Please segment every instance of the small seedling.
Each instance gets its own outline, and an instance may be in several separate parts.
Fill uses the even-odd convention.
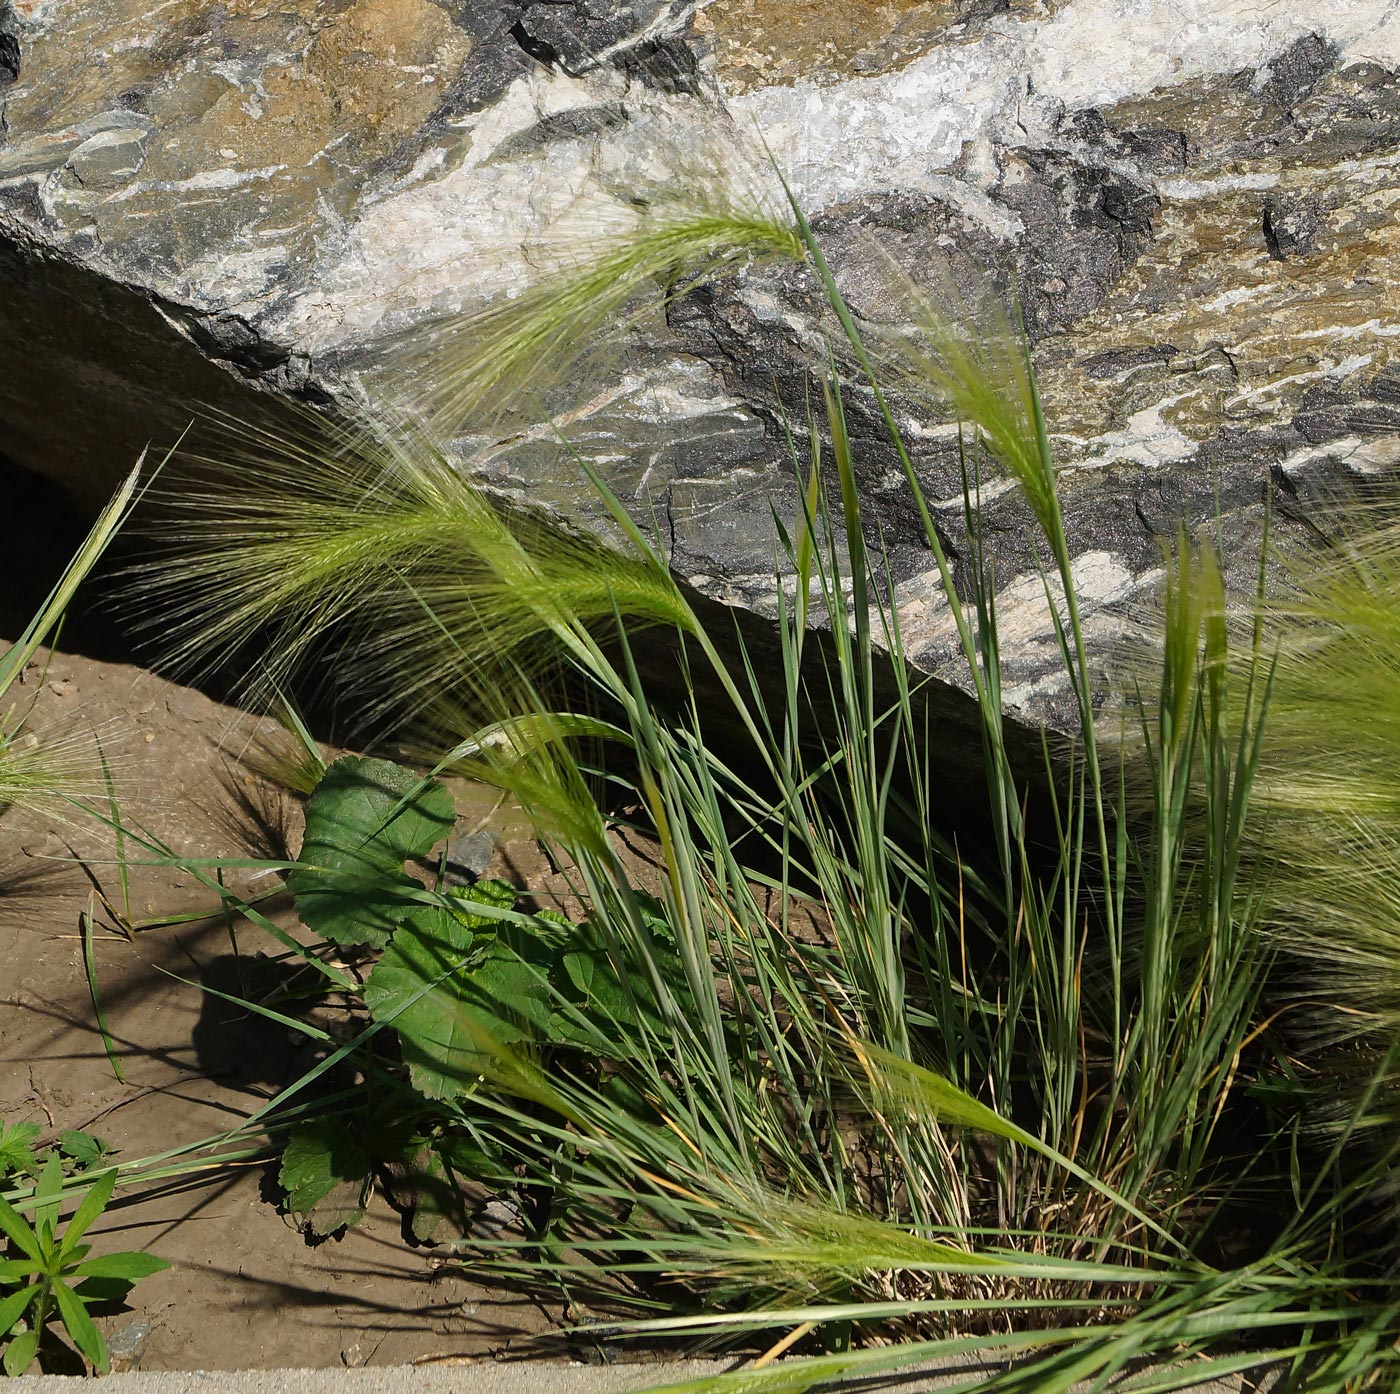
[[[113,1150],[108,1143],[85,1131],[75,1130],[63,1131],[55,1145],[39,1148],[35,1144],[42,1130],[36,1122],[22,1122],[10,1125],[0,1123],[0,1181],[32,1179],[38,1178],[51,1157],[57,1156],[65,1176],[71,1177],[96,1168],[109,1158]]]
[[[0,1364],[7,1375],[23,1375],[34,1363],[46,1325],[57,1315],[77,1349],[98,1373],[106,1373],[110,1362],[105,1341],[88,1310],[91,1305],[121,1300],[137,1280],[166,1268],[168,1262],[148,1254],[128,1252],[88,1258],[91,1247],[80,1240],[105,1209],[115,1185],[115,1171],[104,1172],[87,1191],[60,1238],[57,1230],[64,1176],[61,1158],[52,1153],[36,1182],[33,1224],[0,1198],[0,1230],[8,1242],[9,1256],[0,1259],[0,1290],[15,1289],[0,1299],[0,1341],[5,1347]]]
[[[113,1150],[110,1144],[85,1131],[77,1130],[66,1130],[60,1135],[57,1148],[67,1172],[76,1173],[94,1169],[107,1160]]]
[[[0,1179],[12,1175],[37,1175],[40,1166],[33,1145],[40,1134],[40,1125],[30,1122],[7,1124],[0,1122]]]

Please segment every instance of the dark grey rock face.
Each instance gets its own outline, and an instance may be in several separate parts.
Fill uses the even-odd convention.
[[[547,251],[630,217],[636,192],[727,164],[756,127],[799,193],[854,309],[874,334],[909,318],[900,275],[935,297],[991,282],[1021,306],[1054,435],[1075,566],[1095,644],[1109,648],[1149,600],[1171,532],[1219,513],[1242,575],[1269,499],[1284,527],[1306,528],[1312,498],[1400,465],[1394,290],[1400,275],[1400,23],[1384,0],[1328,0],[1262,7],[1233,0],[828,0],[292,0],[178,0],[156,7],[125,0],[8,0],[0,20],[0,445],[93,507],[148,440],[161,449],[201,406],[241,414],[257,403],[311,399],[335,413],[363,386],[380,391],[404,333],[529,285]],[[635,319],[613,375],[566,383],[554,397],[574,438],[667,545],[678,572],[707,595],[764,614],[772,609],[775,561],[772,516],[797,509],[783,423],[802,425],[810,371],[824,353],[822,305],[805,272],[770,267],[707,285]],[[871,539],[886,551],[910,654],[925,668],[956,678],[953,620],[873,403],[857,388],[849,405]],[[997,572],[1014,704],[1058,720],[1063,706],[1029,513],[1007,480],[986,475],[982,529]],[[588,503],[543,430],[502,448],[483,430],[457,444],[494,489],[576,518]],[[941,529],[966,580],[956,427],[911,392],[895,401]]]

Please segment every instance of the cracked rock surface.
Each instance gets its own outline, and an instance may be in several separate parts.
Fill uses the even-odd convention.
[[[1177,520],[1199,525],[1219,512],[1233,562],[1247,575],[1269,498],[1284,527],[1305,527],[1319,495],[1400,465],[1400,266],[1400,9],[1386,0],[821,0],[91,0],[7,0],[0,16],[0,450],[93,507],[143,446],[173,441],[196,404],[240,415],[252,399],[305,398],[333,410],[383,377],[405,332],[528,285],[546,247],[606,226],[639,190],[728,162],[756,129],[792,182],[857,313],[876,326],[908,317],[890,266],[930,292],[989,280],[1022,305],[1061,466],[1070,539],[1094,645],[1106,652],[1147,602]],[[766,268],[643,309],[610,376],[557,403],[574,438],[664,540],[679,573],[709,596],[765,615],[774,599],[772,509],[791,517],[797,498],[781,430],[822,350],[815,289],[800,271]],[[924,669],[954,677],[952,618],[871,405],[855,393],[850,414],[872,535],[887,550],[910,655]],[[1001,595],[1011,703],[1057,721],[1064,705],[1028,512],[1006,480],[984,479],[985,529]],[[588,508],[571,469],[544,435],[493,453],[476,437],[457,444],[499,491],[577,517]],[[910,397],[901,401],[919,469],[955,549],[961,531],[955,427]]]

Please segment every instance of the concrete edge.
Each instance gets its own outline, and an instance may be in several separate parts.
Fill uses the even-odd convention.
[[[629,1394],[744,1369],[741,1362],[713,1360],[692,1360],[638,1364],[591,1365],[530,1361],[505,1362],[485,1359],[373,1368],[282,1369],[238,1371],[132,1372],[109,1375],[100,1381],[101,1394]],[[851,1376],[851,1383],[866,1392],[888,1387],[909,1394],[966,1386],[969,1375],[1003,1369],[1002,1365],[963,1360],[920,1364],[898,1372]],[[1246,1375],[1205,1381],[1190,1387],[1190,1394],[1264,1394],[1276,1384],[1277,1367]],[[0,1388],[22,1394],[74,1394],[83,1377],[42,1375],[7,1381]]]

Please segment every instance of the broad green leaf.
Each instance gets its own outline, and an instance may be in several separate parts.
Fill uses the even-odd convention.
[[[116,1279],[131,1283],[170,1267],[169,1261],[148,1253],[125,1251],[87,1260],[71,1270],[71,1276],[85,1278]]]
[[[515,887],[501,880],[488,879],[478,881],[455,892],[457,897],[481,904],[507,909],[513,907],[520,894]],[[464,926],[475,931],[492,932],[499,928],[500,922],[488,916],[474,914],[468,910],[463,909],[455,911]],[[551,918],[547,913],[540,918]]]
[[[449,1243],[465,1236],[468,1231],[468,1195],[463,1182],[492,1171],[491,1159],[471,1144],[457,1145],[454,1140],[439,1139],[420,1147],[407,1161],[408,1181],[412,1189],[411,1231],[420,1243]]]
[[[39,1295],[41,1288],[39,1284],[32,1284],[18,1290],[0,1301],[0,1337],[7,1335],[31,1304]]]
[[[449,1170],[459,1175],[481,1180],[499,1182],[502,1177],[501,1154],[497,1143],[487,1136],[481,1144],[469,1137],[445,1136],[434,1143],[435,1150],[440,1154]]]
[[[374,1019],[394,1022],[414,1087],[430,1098],[454,1098],[473,1086],[497,1048],[539,1038],[550,1023],[550,998],[546,980],[556,957],[552,944],[515,930],[508,939],[487,937],[480,943],[474,931],[491,923],[473,916],[436,911],[413,916],[398,932],[366,983],[364,1000]],[[467,894],[483,892],[480,885]]]
[[[511,938],[517,942],[502,940],[491,944],[482,962],[471,974],[466,984],[465,1000],[473,1003],[493,1039],[508,1044],[544,1038],[551,1016],[551,1000],[547,982],[548,971],[555,966],[556,956],[551,946],[521,934]]]
[[[66,1258],[73,1254],[79,1239],[100,1215],[110,1199],[115,1185],[116,1172],[110,1169],[98,1177],[87,1191],[68,1225],[58,1250],[60,1258]]]
[[[564,953],[561,961],[576,1007],[599,1028],[596,1032],[584,1033],[576,1022],[566,1025],[565,1013],[558,1013],[556,1019],[578,1043],[613,1054],[630,1057],[629,1041],[616,1028],[634,1028],[643,1020],[653,1032],[663,1029],[663,1018],[653,1009],[651,983],[641,971],[628,972],[625,982],[619,976],[611,958],[602,947],[591,946]],[[606,1049],[610,1041],[617,1050]]]
[[[633,1081],[621,1073],[609,1073],[599,1083],[600,1095],[614,1105],[636,1119],[648,1120],[656,1118],[656,1112],[637,1088]]]
[[[293,1128],[284,1151],[278,1179],[284,1193],[287,1210],[298,1217],[306,1230],[315,1236],[328,1236],[358,1223],[363,1217],[371,1176],[372,1160],[363,1143],[338,1119],[321,1117]]]
[[[0,1283],[11,1283],[21,1278],[30,1276],[42,1271],[40,1267],[35,1261],[28,1259],[0,1259]]]
[[[391,762],[346,756],[330,765],[307,804],[306,832],[298,864],[286,877],[300,919],[312,930],[340,944],[368,944],[381,948],[413,907],[401,892],[419,887],[402,869],[407,860],[422,856],[450,832],[455,818],[451,799],[443,787]]]
[[[635,1024],[636,1018],[605,950],[598,947],[564,953],[562,963],[568,979],[579,995],[579,1005],[585,1009],[600,1009],[607,1018],[621,1024]]]
[[[32,1363],[37,1353],[40,1333],[37,1329],[22,1334],[12,1339],[6,1347],[3,1359],[0,1363],[7,1375],[14,1377],[24,1374]]]
[[[623,962],[621,974],[616,960],[590,921],[573,930],[567,950],[560,955],[561,974],[556,984],[560,995],[571,1003],[574,1010],[557,1010],[550,1024],[551,1039],[561,1038],[592,1052],[617,1059],[631,1060],[637,1045],[631,1032],[641,1025],[654,1035],[669,1035],[668,1021],[656,1005],[652,977],[635,962]],[[659,905],[649,897],[641,896],[643,918],[654,939],[648,951],[658,971],[677,993],[684,992],[685,974],[669,924],[661,917]],[[577,1019],[581,1013],[588,1025]]]
[[[21,1215],[2,1199],[0,1199],[0,1231],[29,1258],[42,1265],[43,1256],[34,1231]]]
[[[53,1293],[66,1329],[77,1348],[98,1373],[106,1374],[109,1365],[108,1351],[104,1340],[81,1299],[63,1282],[54,1280]]]
[[[476,937],[460,915],[437,910],[417,914],[399,931],[365,983],[364,1001],[374,1020],[391,1020],[400,1037],[403,1054],[414,1087],[429,1098],[454,1098],[469,1088],[480,1071],[481,1034],[473,1030],[473,1018],[465,1000],[464,980],[468,964],[482,955],[472,953]]]
[[[676,943],[675,930],[667,915],[665,905],[655,897],[645,891],[635,892],[637,905],[645,924],[655,940],[674,949]]]

